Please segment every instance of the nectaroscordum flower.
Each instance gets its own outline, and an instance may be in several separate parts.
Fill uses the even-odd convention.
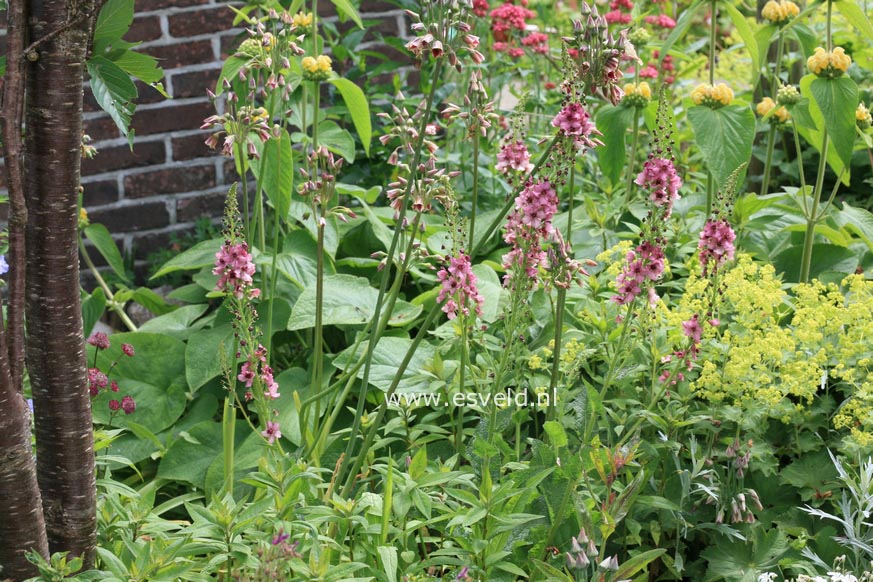
[[[730,105],[734,96],[733,92],[725,83],[720,83],[716,85],[712,85],[704,83],[696,87],[693,91],[691,95],[693,102],[697,105],[701,105],[716,109],[725,106]]]
[[[789,0],[769,0],[763,8],[761,14],[763,18],[775,24],[783,24],[787,22],[798,15],[800,11],[798,5]]]
[[[873,117],[868,107],[863,103],[860,102],[855,112],[855,116],[858,127],[863,130],[870,128],[873,123]]]
[[[304,80],[313,81],[323,81],[330,77],[332,70],[332,62],[329,56],[325,55],[320,55],[317,57],[307,56],[302,59],[301,64],[303,71],[303,76]]]
[[[777,103],[773,101],[770,97],[764,97],[761,102],[756,105],[756,112],[762,117],[767,116],[772,110],[772,115],[777,119],[779,123],[786,123],[791,117],[787,109],[781,105],[777,107]]]
[[[643,108],[648,104],[651,99],[651,88],[647,82],[643,81],[637,84],[629,83],[623,87],[624,95],[622,102],[630,107]]]
[[[817,47],[814,52],[807,60],[807,66],[812,73],[820,77],[833,78],[843,75],[847,70],[851,64],[852,60],[842,47],[835,47],[830,53],[821,47]]]

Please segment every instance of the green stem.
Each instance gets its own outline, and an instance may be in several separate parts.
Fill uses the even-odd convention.
[[[560,372],[560,361],[562,345],[563,318],[564,316],[566,296],[566,288],[560,287],[557,291],[557,300],[555,320],[555,328],[553,358],[549,390],[549,399],[546,417],[547,420],[553,420],[555,416],[557,396],[557,386],[558,376]]]
[[[706,215],[708,216],[711,214],[715,188],[713,175],[711,171],[707,170],[706,195]]]
[[[324,266],[323,253],[325,228],[322,223],[324,216],[322,215],[318,225],[317,239],[316,274],[316,294],[315,317],[313,348],[312,390],[316,391],[321,390],[323,373],[323,308],[324,286]],[[315,418],[319,420],[321,411],[321,398],[315,401]]]
[[[818,212],[826,167],[828,144],[828,132],[824,128],[823,133],[822,145],[816,182],[812,196],[812,208],[810,213],[806,215],[807,222],[801,263],[800,278],[800,283],[805,283],[809,281],[815,228],[819,219]]]
[[[462,329],[461,338],[461,358],[459,374],[459,392],[465,395],[465,376],[469,358],[467,340],[468,325],[465,316],[461,316]],[[463,449],[464,411],[464,406],[458,407],[458,414],[455,425],[455,444],[456,452],[460,455]]]
[[[475,234],[475,228],[477,212],[478,196],[479,168],[479,157],[480,135],[478,127],[473,139],[473,153],[472,168],[473,178],[471,204],[472,204],[470,218],[469,237],[468,248],[472,249],[475,242],[474,238]]]
[[[775,145],[776,125],[773,119],[771,119],[769,128],[765,164],[760,195],[765,195],[768,193],[772,164],[773,156]]]
[[[630,153],[626,167],[627,174],[624,207],[627,208],[630,203],[634,180],[634,169],[639,140],[639,111],[634,108],[634,115],[632,129],[632,139]]]
[[[81,254],[88,268],[103,291],[107,299],[107,304],[118,316],[131,333],[139,330],[129,317],[124,310],[122,305],[115,301],[114,295],[109,286],[102,277],[89,255],[80,235],[78,241]]]
[[[709,84],[714,86],[715,76],[715,62],[717,30],[717,0],[711,0],[711,25],[709,49]]]
[[[224,485],[226,492],[232,495],[234,487],[234,471],[235,437],[236,411],[233,402],[233,394],[226,396],[224,405],[222,423],[222,434],[224,465]],[[228,388],[233,392],[233,387]]]

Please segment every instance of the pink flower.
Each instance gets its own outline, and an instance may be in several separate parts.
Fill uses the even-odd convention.
[[[255,267],[252,261],[252,256],[248,251],[248,245],[244,242],[233,244],[228,240],[216,254],[216,259],[213,274],[218,275],[217,290],[231,293],[240,300],[244,297],[248,288],[252,285]]]
[[[666,206],[671,209],[673,202],[679,198],[678,191],[682,185],[682,181],[677,172],[671,160],[663,158],[652,158],[645,162],[643,171],[638,176],[634,183],[650,191],[650,199],[657,206]]]
[[[105,388],[109,382],[108,377],[101,371],[97,368],[89,368],[88,372],[89,392],[92,397],[97,395],[100,389]]]
[[[608,23],[613,24],[628,24],[631,22],[632,18],[631,14],[622,12],[618,10],[613,10],[606,13],[604,17]]]
[[[248,362],[244,362],[241,368],[241,370],[237,378],[241,382],[245,384],[246,388],[251,388],[253,382],[256,375],[255,371],[252,369],[252,365]]]
[[[644,67],[644,68],[640,70],[639,76],[642,78],[647,78],[656,79],[659,75],[658,71],[653,65],[649,64]]]
[[[652,25],[667,29],[671,29],[676,26],[676,22],[671,18],[665,14],[659,14],[658,16],[650,15],[645,17],[645,22]]]
[[[94,346],[98,349],[108,349],[110,346],[110,341],[106,333],[100,332],[95,332],[88,338],[87,343]]]
[[[522,45],[529,47],[535,53],[547,54],[549,50],[548,42],[549,38],[546,34],[538,32],[533,32],[521,40]]]
[[[702,333],[702,327],[699,322],[698,315],[695,314],[692,319],[682,322],[682,326],[684,335],[692,339],[692,341],[696,344],[701,341]]]
[[[109,401],[108,406],[111,411],[116,412],[121,408],[121,403],[117,400],[113,399]]]
[[[136,409],[136,405],[135,401],[131,396],[127,395],[122,398],[121,403],[121,408],[123,409],[124,413],[128,415],[133,413]]]
[[[725,219],[709,219],[700,234],[698,247],[699,251],[699,260],[705,272],[712,261],[715,270],[726,262],[734,258],[735,250],[734,243],[736,236],[730,224]]]
[[[114,380],[112,380],[110,384],[110,390],[115,393],[119,392],[119,387],[118,383]]]
[[[479,17],[486,17],[489,7],[487,0],[473,0],[473,5],[472,10],[475,15]]]
[[[566,135],[576,137],[576,145],[583,147],[594,147],[599,143],[591,139],[592,133],[598,133],[594,123],[591,122],[589,113],[584,108],[581,103],[575,102],[571,102],[564,106],[563,108],[552,121],[552,125],[560,130]]]
[[[268,421],[266,425],[266,429],[262,431],[261,435],[266,438],[269,444],[273,444],[276,440],[281,438],[282,436],[280,429],[279,423],[277,422]]]
[[[504,256],[503,263],[507,269],[506,282],[511,279],[514,266],[535,282],[539,279],[539,268],[547,264],[547,256],[542,247],[543,240],[554,240],[554,228],[551,221],[557,211],[558,203],[557,193],[547,180],[533,183],[529,183],[516,198],[514,210],[508,216],[504,241],[512,245],[512,249]]]
[[[521,48],[515,47],[508,49],[507,53],[510,57],[515,58],[519,58],[523,56],[525,51]]]
[[[132,357],[135,355],[135,351],[134,347],[130,344],[126,343],[122,343],[122,352],[126,355],[130,357]]]
[[[469,303],[474,301],[476,314],[482,316],[481,308],[484,301],[477,288],[477,278],[471,269],[470,257],[462,253],[457,256],[449,258],[449,266],[438,271],[437,278],[443,284],[437,299],[438,303],[446,301],[442,309],[447,315],[450,320],[455,318],[459,310],[465,316],[470,315]]]
[[[279,387],[278,383],[274,380],[272,368],[266,365],[262,375],[262,379],[266,388],[264,395],[271,399],[278,399],[281,395],[278,391]]]
[[[502,146],[500,151],[497,155],[497,162],[496,169],[503,174],[507,174],[512,170],[527,173],[531,171],[534,167],[530,160],[530,155],[523,141],[519,140],[515,140]]]

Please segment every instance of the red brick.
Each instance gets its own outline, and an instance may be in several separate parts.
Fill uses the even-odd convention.
[[[222,6],[215,8],[208,8],[170,15],[168,21],[170,34],[174,37],[181,38],[196,36],[206,34],[212,34],[225,31],[232,28],[235,14],[228,6]]]
[[[137,13],[148,11],[159,10],[168,8],[194,6],[195,5],[207,4],[209,0],[135,0],[135,9]]]
[[[209,134],[209,131],[196,134],[172,139],[172,158],[177,161],[182,161],[205,157],[210,157],[218,155],[214,150],[205,145],[205,141]]]
[[[85,207],[97,206],[114,203],[119,199],[118,192],[118,185],[116,180],[100,180],[102,181],[88,182],[83,184],[84,191],[83,202]]]
[[[112,232],[123,233],[160,228],[169,225],[169,214],[164,202],[144,202],[139,204],[120,207],[96,210],[88,214],[91,222],[98,222],[105,225]]]
[[[128,175],[124,179],[124,190],[126,198],[141,198],[154,195],[171,194],[208,189],[216,185],[215,167],[211,165],[203,165],[174,168],[166,168],[153,171]]]
[[[242,42],[249,36],[245,31],[241,33],[237,33],[222,35],[220,39],[221,60],[226,60],[230,55],[234,54]]]
[[[223,210],[226,197],[225,192],[218,192],[177,200],[176,205],[176,216],[177,222],[192,222],[204,216],[213,217],[221,216]]]
[[[203,71],[196,71],[176,74],[172,76],[173,97],[178,98],[201,97],[205,96],[207,89],[214,91],[221,69],[217,68]]]
[[[83,121],[83,131],[92,139],[92,143],[120,137],[120,133],[114,121],[107,115]]]
[[[166,157],[164,145],[162,142],[137,142],[132,153],[127,145],[114,146],[100,149],[96,158],[82,160],[82,174],[86,176],[106,172],[138,167],[143,167],[163,163]]]
[[[188,65],[209,63],[215,59],[211,41],[207,39],[195,41],[184,42],[168,45],[154,46],[143,49],[143,52],[159,59],[159,65],[166,70]]]
[[[136,100],[136,104],[142,104],[155,103],[167,100],[162,94],[148,84],[141,81],[134,81],[138,92],[138,96]],[[167,84],[165,80],[161,82],[165,85]]]
[[[157,16],[140,16],[135,18],[129,31],[124,38],[129,41],[134,42],[145,42],[155,40],[161,37],[162,33],[160,23],[160,18]]]
[[[132,252],[135,259],[140,260],[148,259],[151,254],[161,249],[171,247],[171,241],[175,233],[176,236],[185,231],[158,231],[158,232],[138,234],[133,237],[132,246]]]
[[[198,129],[205,118],[215,113],[213,104],[207,100],[202,102],[175,106],[169,106],[139,111],[134,116],[132,125],[138,135],[144,135],[183,130]]]

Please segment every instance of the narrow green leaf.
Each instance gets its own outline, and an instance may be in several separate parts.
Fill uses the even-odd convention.
[[[133,21],[134,15],[134,0],[108,0],[101,9],[95,25],[93,38],[95,42],[103,41],[111,39],[120,39],[127,33]]]
[[[292,195],[294,167],[290,136],[287,131],[283,128],[279,137],[272,137],[264,144],[261,161],[259,165],[259,179],[266,193],[276,212],[283,218],[288,216]]]
[[[687,115],[692,125],[697,143],[717,184],[725,184],[730,175],[741,165],[748,162],[751,156],[752,146],[755,134],[755,120],[754,115],[748,106],[734,105],[713,110],[704,106],[696,106],[689,109]]]
[[[750,24],[744,15],[730,2],[722,2],[719,6],[726,11],[729,16],[748,51],[752,62],[752,84],[756,84],[759,75],[761,64],[758,42]]]
[[[855,132],[855,110],[858,104],[859,92],[856,84],[849,76],[843,76],[833,79],[818,77],[808,79],[813,75],[807,75],[801,82],[801,87],[807,86],[813,101],[821,113],[830,138],[831,147],[835,149],[848,172],[853,151]]]
[[[369,156],[369,153],[372,131],[369,105],[366,97],[360,87],[348,79],[342,78],[337,78],[330,81],[339,91],[342,96],[363,146],[366,155]]]
[[[834,4],[838,10],[846,19],[848,23],[856,27],[865,39],[873,38],[873,26],[865,13],[861,9],[855,0],[837,0]]]
[[[94,246],[103,257],[114,273],[124,281],[130,282],[125,271],[122,257],[117,247],[108,230],[104,225],[95,223],[90,225],[83,230],[86,237]]]
[[[364,28],[363,23],[357,10],[348,0],[331,0],[335,7],[336,7],[340,14],[351,19],[358,27],[362,29]]]
[[[683,10],[678,19],[675,26],[668,37],[664,42],[660,50],[660,60],[662,62],[678,39],[683,36],[692,23],[698,11],[704,4],[704,0],[695,0],[688,8]]]

